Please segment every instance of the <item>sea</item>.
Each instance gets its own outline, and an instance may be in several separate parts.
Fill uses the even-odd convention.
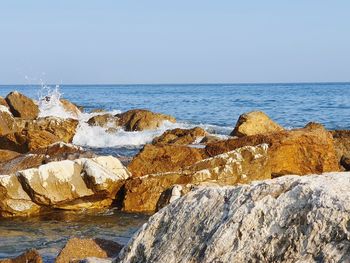
[[[303,127],[310,121],[323,124],[327,129],[350,129],[350,83],[282,83],[260,84],[181,84],[113,85],[46,85],[41,83],[26,85],[0,85],[0,96],[4,97],[10,92],[16,90],[38,101],[41,116],[56,116],[64,118],[72,117],[59,105],[59,99],[64,98],[84,108],[84,113],[79,116],[79,126],[72,143],[82,146],[99,154],[121,157],[132,157],[147,143],[167,129],[201,127],[210,133],[224,138],[228,137],[240,115],[246,112],[259,110],[264,112],[275,121],[287,129]],[[140,226],[147,221],[148,215],[128,214],[111,209],[103,212],[75,214],[67,213],[59,213],[27,219],[0,219],[0,258],[14,256],[31,247],[36,247],[43,256],[45,262],[53,262],[56,254],[70,236],[87,237],[98,237],[110,239],[125,244]],[[120,113],[131,109],[146,109],[156,112],[172,115],[177,119],[177,123],[166,123],[157,130],[134,132],[118,131],[112,134],[99,127],[91,127],[86,123],[88,119],[97,114],[92,112],[98,108],[114,114]],[[48,102],[42,99],[48,96],[52,99]]]

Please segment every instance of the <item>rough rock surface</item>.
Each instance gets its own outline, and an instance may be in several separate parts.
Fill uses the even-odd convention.
[[[86,258],[91,257],[104,258],[108,258],[117,256],[120,251],[122,247],[121,245],[115,242],[109,240],[99,239],[87,239],[71,238],[60,252],[56,259],[55,263],[68,263],[72,261],[76,261],[77,262]]]
[[[88,120],[88,124],[91,126],[99,126],[105,128],[117,128],[119,125],[119,121],[118,123],[119,118],[116,117],[111,114],[107,113],[105,114],[97,115],[92,117]]]
[[[81,113],[80,109],[74,104],[71,102],[65,99],[60,99],[60,103],[61,102],[63,107],[66,111],[70,113],[76,118],[78,118]]]
[[[349,164],[345,161],[350,159],[350,130],[334,130],[336,131],[331,131],[331,133],[333,137],[335,148],[338,159],[340,163],[344,169],[349,171],[350,169],[350,168]]]
[[[265,113],[258,111],[255,111],[247,113],[241,115],[238,120],[234,129],[231,134],[232,136],[236,136],[240,137],[259,134],[273,132],[277,132],[283,130],[283,128],[279,125],[270,119]]]
[[[17,130],[17,125],[15,120],[13,116],[9,110],[8,109],[8,108],[2,105],[0,105],[0,136],[6,135],[6,134],[14,132]]]
[[[19,117],[25,119],[33,119],[37,118],[39,113],[39,109],[37,105],[35,104],[33,100],[20,93],[16,91],[9,93],[5,99],[10,108],[10,110],[15,117]]]
[[[154,174],[164,172],[175,172],[179,171],[183,168],[201,160],[206,157],[204,150],[180,145],[145,145],[143,149],[136,155],[128,166],[128,170],[131,172],[134,177],[137,177],[149,174]]]
[[[171,116],[163,114],[151,112],[151,111],[140,109],[136,109],[134,110],[130,110],[126,112],[116,115],[119,119],[119,125],[123,127],[127,131],[139,131],[146,130],[155,129],[159,127],[166,121],[172,122],[176,122],[175,118]]]
[[[43,261],[40,255],[37,250],[33,249],[29,249],[31,250],[28,250],[19,256],[15,258],[9,259],[5,259],[1,260],[0,258],[0,263],[42,263]]]
[[[13,151],[21,153],[24,153],[29,151],[28,146],[28,139],[23,133],[19,132],[13,132],[15,133],[10,133],[3,136],[0,136],[0,149]]]
[[[247,183],[256,180],[271,178],[271,173],[268,166],[266,166],[267,160],[267,145],[260,145],[255,147],[247,146],[230,152],[197,162],[191,166],[185,168],[178,172],[149,175],[129,180],[125,183],[124,192],[123,210],[131,212],[153,212],[160,206],[159,201],[161,195],[170,188],[177,184],[187,185],[188,184],[197,184],[205,182],[209,182],[218,184],[229,185],[240,183]]]
[[[196,127],[192,129],[184,129],[178,128],[170,130],[168,130],[165,132],[160,136],[153,139],[152,144],[169,144],[186,145],[191,144],[195,142],[200,142],[207,134],[204,129],[203,129],[199,127]]]
[[[4,106],[9,109],[9,107],[6,101],[3,97],[0,96],[0,105]]]
[[[166,262],[170,263],[181,262],[314,262],[350,262],[349,222],[350,218],[350,196],[348,190],[350,186],[350,173],[334,173],[329,174],[299,177],[300,176],[286,176],[271,180],[262,181],[247,185],[232,187],[210,187],[191,192],[184,197],[177,200],[154,215],[149,220],[132,239],[119,255],[116,262]]]
[[[20,156],[20,153],[8,150],[1,150],[0,148],[0,163],[3,163],[8,161],[18,156],[19,154]],[[0,169],[1,170],[1,166]],[[0,173],[1,175],[1,172]]]
[[[206,151],[209,156],[213,156],[236,149],[243,146],[250,145],[256,145],[264,143],[269,144],[268,156],[269,154],[269,160],[268,164],[271,168],[272,175],[275,177],[287,174],[295,174],[302,175],[315,173],[319,174],[324,172],[339,171],[339,166],[334,147],[333,139],[330,133],[320,125],[311,125],[301,129],[264,134],[255,135],[234,139],[230,139],[206,145]]]

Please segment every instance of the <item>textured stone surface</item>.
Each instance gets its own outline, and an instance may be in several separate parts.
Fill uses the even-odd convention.
[[[121,252],[116,262],[165,262],[169,263],[182,262],[332,262],[350,262],[349,224],[350,216],[350,195],[348,190],[350,186],[350,173],[335,173],[329,174],[299,177],[295,176],[286,176],[271,180],[262,181],[247,185],[232,187],[211,187],[198,189],[175,201],[151,217]]]
[[[106,128],[117,128],[119,125],[118,120],[119,118],[113,116],[112,114],[107,113],[105,114],[97,115],[92,117],[88,120],[88,124],[91,126],[98,126]]]
[[[68,263],[72,261],[77,262],[84,259],[89,257],[104,258],[108,258],[117,256],[120,251],[122,247],[121,245],[115,242],[109,240],[99,239],[87,239],[71,238],[60,252],[55,262],[58,263]]]
[[[74,104],[71,102],[65,99],[60,99],[60,103],[61,102],[63,107],[66,111],[70,113],[76,118],[78,118],[81,113],[80,109]]]
[[[6,135],[6,134],[15,132],[17,129],[18,128],[15,120],[13,116],[6,106],[0,105],[0,136]]]
[[[144,130],[155,129],[159,127],[166,121],[172,122],[176,122],[175,118],[171,116],[163,114],[151,112],[151,111],[140,109],[136,109],[134,110],[130,110],[126,112],[116,115],[119,119],[119,125],[123,127],[127,131],[140,131]]]
[[[18,156],[19,154],[20,156],[20,153],[8,150],[1,150],[0,148],[0,164],[4,165],[3,164],[3,163],[8,161]],[[1,166],[0,165],[0,169],[1,171]],[[0,173],[1,175],[1,172]]]
[[[10,108],[10,110],[15,117],[19,117],[25,119],[34,119],[38,117],[39,109],[32,99],[29,98],[24,95],[19,93],[16,91],[9,93],[5,99]]]
[[[252,112],[246,113],[241,115],[238,120],[234,129],[231,134],[232,136],[236,136],[240,137],[259,134],[267,133],[271,132],[275,132],[283,130],[283,128],[279,125],[270,119],[265,113],[258,111],[254,111]]]
[[[123,210],[131,212],[154,212],[161,196],[163,192],[177,184],[196,184],[206,182],[213,182],[219,184],[230,184],[245,183],[262,179],[271,178],[271,173],[268,166],[266,166],[267,160],[267,145],[260,145],[255,147],[247,146],[230,152],[197,162],[191,166],[185,168],[178,172],[163,173],[145,176],[128,180],[125,184],[125,194],[123,204]]]
[[[42,263],[43,261],[40,255],[37,250],[33,249],[29,249],[31,250],[28,250],[19,256],[15,258],[9,259],[5,259],[1,260],[0,258],[0,263]]]
[[[129,171],[131,172],[134,177],[137,177],[149,174],[153,174],[165,172],[175,172],[179,171],[183,168],[203,159],[206,157],[204,150],[180,145],[145,145],[143,149],[136,155],[128,166]]]
[[[0,97],[0,105],[4,106],[9,109],[9,107],[5,99],[1,96]]]
[[[178,128],[170,130],[168,130],[165,132],[160,136],[153,139],[152,144],[169,144],[186,145],[191,144],[195,142],[200,142],[207,134],[204,129],[203,129],[199,127],[196,127],[192,129],[184,129]]]
[[[209,156],[213,156],[236,149],[243,146],[250,145],[256,145],[264,143],[269,144],[268,156],[269,154],[269,160],[268,164],[271,168],[272,175],[276,177],[287,174],[295,174],[302,175],[315,173],[319,174],[324,172],[339,171],[339,166],[335,151],[332,135],[320,125],[310,125],[304,128],[258,135],[247,136],[235,139],[230,139],[206,145],[206,151]]]
[[[337,157],[340,163],[343,167],[344,169],[348,170],[350,169],[348,164],[347,164],[346,160],[350,159],[350,130],[334,130],[336,131],[331,131],[331,133],[333,137]]]

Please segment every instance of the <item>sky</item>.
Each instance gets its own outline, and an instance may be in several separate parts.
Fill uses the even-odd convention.
[[[154,0],[141,1],[129,0],[125,1],[113,0],[61,0],[57,1],[37,0],[0,0],[0,84],[37,84],[42,81],[48,84],[126,84],[149,83],[253,83],[284,82],[350,82],[350,1],[310,0],[223,0],[219,1],[199,0],[178,0],[174,1]]]

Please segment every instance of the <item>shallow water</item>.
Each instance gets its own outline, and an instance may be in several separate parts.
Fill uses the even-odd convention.
[[[43,257],[45,262],[53,262],[58,253],[70,237],[93,238],[102,238],[112,240],[122,244],[126,244],[132,235],[141,225],[147,221],[148,216],[139,214],[133,214],[123,213],[115,210],[111,210],[103,213],[82,213],[78,214],[73,212],[55,212],[40,217],[8,219],[0,219],[0,258],[14,257],[30,248],[36,248]]]

